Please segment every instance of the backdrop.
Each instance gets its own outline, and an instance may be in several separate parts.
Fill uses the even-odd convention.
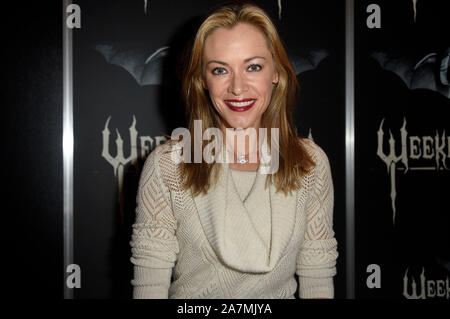
[[[449,12],[444,1],[376,1],[381,13],[381,28],[368,28],[373,21],[366,9],[373,1],[358,1],[356,11],[356,110],[355,114],[356,134],[356,211],[356,296],[360,298],[394,298],[449,299],[450,243],[449,221],[450,151],[449,137],[450,125],[448,114],[450,106],[448,76],[449,46],[448,27]]]
[[[184,109],[181,103],[177,70],[182,67],[184,50],[205,13],[221,1],[189,1],[78,1],[82,14],[82,28],[73,30],[74,116],[75,153],[74,158],[74,262],[82,268],[82,288],[75,291],[77,298],[131,297],[132,266],[129,260],[131,227],[135,217],[136,191],[142,165],[149,152],[177,127],[186,127]],[[271,1],[257,1],[271,14],[285,43],[302,88],[295,120],[298,132],[305,136],[310,135],[329,155],[332,168],[336,192],[335,227],[340,253],[344,255],[345,239],[344,200],[344,102],[343,98],[344,68],[344,11],[343,0],[329,4],[323,1],[307,2]],[[336,286],[336,296],[345,297],[345,273],[344,258],[339,258]]]
[[[449,168],[450,147],[448,111],[450,106],[448,76],[449,49],[448,36],[448,1],[397,0],[357,1],[354,15],[355,53],[355,194],[354,227],[346,229],[345,186],[345,104],[345,40],[345,1],[274,1],[255,1],[270,13],[280,32],[296,70],[301,87],[295,121],[299,134],[313,138],[329,154],[335,189],[334,227],[339,245],[338,273],[335,279],[336,298],[346,298],[348,290],[347,279],[354,278],[356,298],[392,298],[449,299]],[[76,1],[81,10],[80,28],[73,28],[74,212],[74,262],[81,268],[81,288],[73,288],[75,298],[130,298],[132,272],[129,243],[134,215],[136,191],[142,164],[149,152],[177,127],[186,126],[176,70],[183,61],[181,54],[201,16],[219,1],[174,1],[113,0],[107,1]],[[6,152],[2,158],[3,203],[6,219],[2,225],[8,239],[5,252],[10,296],[63,297],[63,289],[70,274],[63,261],[63,159],[62,154],[63,112],[63,35],[66,9],[60,1],[48,2],[9,5],[1,30],[6,49],[2,50],[6,78],[2,104],[2,134]],[[347,262],[346,253],[355,250],[355,262]],[[346,242],[346,235],[355,231],[354,242]]]

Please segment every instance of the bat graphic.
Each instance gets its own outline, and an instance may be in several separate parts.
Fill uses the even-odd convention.
[[[151,52],[143,46],[135,45],[99,44],[95,46],[95,50],[101,53],[107,62],[121,67],[128,71],[134,78],[138,84],[142,86],[149,85],[158,85],[162,84],[163,72],[163,64],[165,59],[169,53],[169,47],[162,47],[153,52]]]
[[[449,64],[450,48],[447,48],[441,58],[437,53],[430,53],[417,60],[412,57],[396,53],[390,53],[382,51],[373,51],[370,56],[376,60],[383,69],[393,72],[402,79],[409,89],[427,89],[438,92],[448,98],[450,98],[450,88],[448,78],[448,70]]]
[[[102,54],[105,59],[108,63],[122,67],[129,72],[140,86],[153,85],[163,85],[163,65],[170,52],[170,47],[162,47],[152,52],[142,45],[102,44],[98,44],[93,48],[97,51]],[[325,59],[328,55],[326,51],[318,49],[308,49],[300,54],[288,54],[296,75],[316,68],[321,61]]]
[[[445,260],[438,257],[438,258],[435,259],[436,263],[441,266],[449,272],[450,272],[450,260]]]
[[[329,55],[325,50],[319,49],[307,49],[301,54],[295,54],[288,52],[289,59],[294,70],[297,75],[304,72],[315,69],[319,64],[321,62]]]

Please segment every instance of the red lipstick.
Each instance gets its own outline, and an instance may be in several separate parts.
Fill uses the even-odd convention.
[[[232,110],[238,112],[243,112],[249,110],[255,103],[256,99],[248,98],[244,99],[240,100],[234,99],[224,100],[225,104]]]

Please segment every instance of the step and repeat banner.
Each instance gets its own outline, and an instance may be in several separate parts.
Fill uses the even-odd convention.
[[[450,116],[449,58],[450,46],[448,27],[450,15],[446,1],[356,1],[355,46],[355,113],[356,189],[355,198],[356,298],[432,299],[449,299],[450,245],[450,136]]]
[[[135,217],[136,195],[141,169],[146,157],[158,145],[164,142],[173,129],[186,126],[185,113],[180,94],[180,70],[185,60],[185,51],[202,17],[220,1],[125,1],[74,1],[81,13],[79,22],[74,16],[73,41],[74,199],[74,261],[81,269],[81,286],[74,290],[74,298],[130,298],[133,272],[130,247],[131,227]],[[345,1],[304,1],[268,0],[255,2],[269,13],[276,24],[298,77],[301,88],[295,118],[298,133],[311,138],[324,149],[330,158],[335,190],[334,226],[339,246],[338,273],[335,278],[335,294],[337,298],[346,298],[345,249],[345,113]],[[395,118],[386,113],[383,129],[396,126]],[[413,116],[407,114],[408,130],[413,128]],[[397,212],[399,224],[402,217],[399,197]],[[386,195],[382,191],[372,195],[378,198]],[[430,211],[431,205],[424,215],[433,218]],[[429,191],[429,184],[424,184],[421,188]],[[435,134],[431,131],[422,134]],[[409,275],[414,274],[411,267]]]
[[[294,119],[299,134],[311,138],[324,149],[330,159],[335,191],[334,227],[339,246],[335,292],[336,298],[347,298],[349,289],[346,285],[353,280],[356,298],[427,299],[449,299],[450,245],[450,203],[449,199],[450,177],[450,121],[447,114],[450,108],[449,77],[448,5],[443,1],[399,0],[355,1],[354,26],[355,85],[354,90],[355,195],[354,226],[346,229],[345,177],[346,83],[346,1],[311,1],[265,0],[256,2],[271,15],[284,42],[301,87]],[[178,127],[186,127],[185,113],[180,93],[180,76],[189,42],[203,16],[221,1],[76,1],[73,13],[79,11],[78,21],[74,15],[73,42],[74,200],[74,262],[81,269],[81,287],[74,289],[74,298],[131,298],[133,269],[130,260],[131,226],[134,222],[137,186],[144,161],[150,152]],[[355,264],[348,268],[346,257],[350,249],[355,257]],[[354,232],[354,242],[346,242],[347,232]]]

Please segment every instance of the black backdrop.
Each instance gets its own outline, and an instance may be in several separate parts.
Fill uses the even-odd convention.
[[[62,298],[64,272],[63,263],[63,245],[62,214],[63,210],[62,189],[63,180],[62,165],[62,3],[58,1],[44,2],[11,3],[2,11],[6,18],[1,20],[2,46],[2,75],[3,79],[2,102],[2,142],[4,146],[2,153],[2,206],[1,211],[4,217],[2,221],[2,234],[4,238],[2,265],[6,267],[3,278],[6,294],[10,299],[29,298]]]
[[[171,5],[161,1],[148,2],[147,14],[141,1],[114,2],[106,1],[79,1],[83,16],[83,28],[74,31],[74,130],[75,136],[74,179],[75,260],[83,269],[83,288],[76,291],[76,298],[131,297],[131,270],[129,241],[134,214],[137,184],[142,163],[149,150],[157,144],[157,139],[178,127],[185,127],[183,106],[180,101],[176,69],[181,65],[179,57],[205,12],[222,1],[200,1],[190,2],[176,1]],[[305,136],[311,133],[314,139],[329,155],[336,187],[335,227],[342,257],[345,251],[344,186],[344,122],[343,77],[344,1],[337,1],[328,6],[323,2],[283,3],[280,20],[278,1],[257,1],[261,6],[269,12],[276,23],[292,59],[307,58],[309,53],[319,49],[329,54],[316,68],[299,74],[301,89],[296,120],[298,132]],[[143,60],[159,49],[168,46],[171,50],[162,64],[162,84],[142,85],[122,66],[106,62],[122,55],[134,61]],[[113,165],[100,155],[105,146],[113,159],[119,150],[116,144],[117,130],[123,142],[124,160],[115,175]],[[336,278],[336,295],[342,299],[345,295],[344,257],[339,259],[339,274]],[[109,143],[104,142],[101,133],[107,124]],[[132,138],[129,131],[135,118],[136,138]],[[154,139],[154,144],[141,142],[142,137]],[[116,49],[114,57],[108,54]],[[134,140],[136,153],[132,154]],[[107,46],[109,51],[98,50]],[[123,181],[119,177],[123,168]]]
[[[448,134],[450,130],[449,110],[450,104],[447,85],[447,96],[438,92],[423,88],[409,89],[396,73],[383,69],[371,55],[375,51],[381,51],[391,55],[400,66],[415,65],[428,54],[437,53],[437,62],[427,63],[434,78],[439,78],[439,65],[450,45],[448,29],[449,11],[444,1],[418,1],[416,8],[416,21],[414,21],[413,1],[376,1],[382,12],[381,29],[370,29],[366,27],[366,8],[372,1],[359,1],[356,10],[356,122],[356,215],[356,295],[361,298],[404,298],[412,295],[412,280],[417,283],[417,296],[424,292],[427,298],[449,299],[448,284],[450,268],[450,208],[448,197],[450,182],[449,160],[450,154]],[[382,145],[383,154],[390,156],[390,132],[395,143],[395,156],[400,157],[403,151],[408,161],[399,159],[395,166],[388,165],[377,155],[379,130],[382,123],[383,138]],[[381,288],[367,288],[367,265],[378,264],[381,270]],[[428,135],[432,140],[427,139],[429,158],[424,157],[424,138]],[[402,144],[401,128],[404,124],[407,134],[406,143]],[[436,158],[436,145],[445,145],[443,153]],[[436,292],[438,285],[442,287],[445,295],[439,297]],[[425,278],[425,287],[421,290],[422,283],[420,276],[423,270]],[[395,200],[391,199],[392,188],[396,193]],[[444,85],[437,81],[438,88],[445,89]],[[411,147],[411,140],[415,135],[420,141],[415,139]],[[405,277],[407,290],[404,295],[404,283]],[[435,144],[438,133],[439,143]],[[446,75],[448,80],[448,65]]]

